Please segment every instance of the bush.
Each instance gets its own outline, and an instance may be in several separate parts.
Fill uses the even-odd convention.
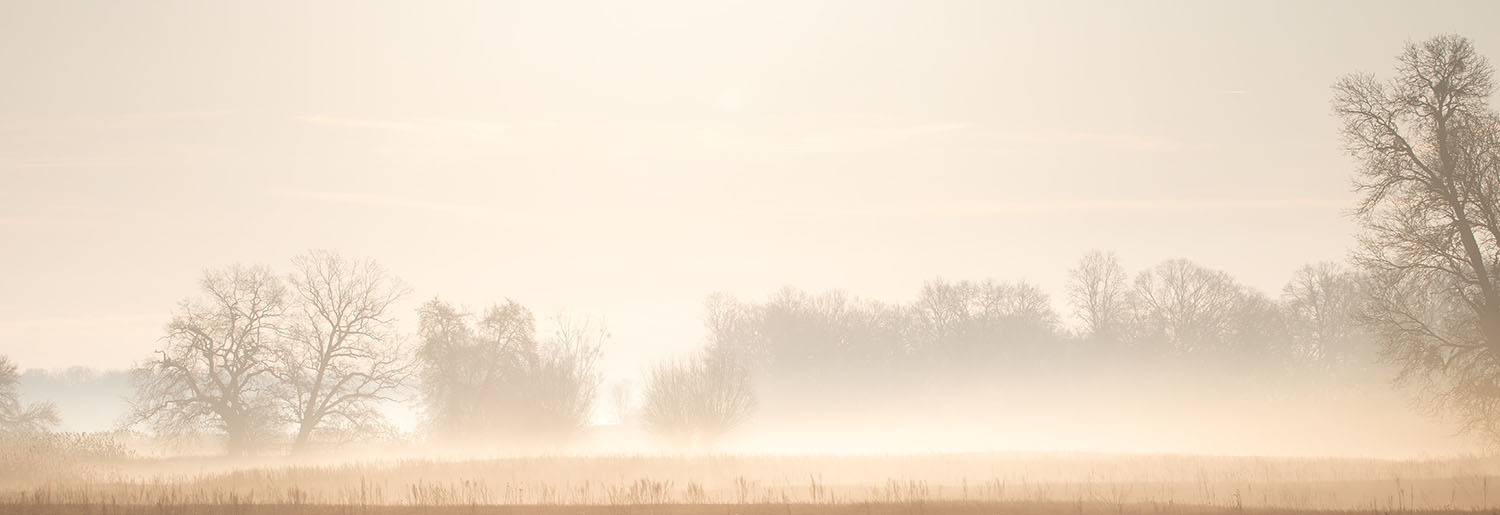
[[[756,400],[751,383],[749,369],[726,353],[711,352],[688,360],[661,364],[650,371],[645,390],[641,417],[648,431],[661,438],[677,444],[710,444],[748,420],[756,408]]]

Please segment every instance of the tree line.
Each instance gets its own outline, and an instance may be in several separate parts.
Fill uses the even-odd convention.
[[[1240,284],[1228,274],[1182,259],[1165,261],[1136,273],[1132,281],[1114,254],[1098,251],[1085,255],[1071,271],[1067,289],[1071,328],[1041,288],[1026,282],[932,280],[908,302],[890,303],[861,299],[839,290],[817,294],[786,288],[757,303],[717,294],[706,303],[707,344],[690,359],[668,362],[653,370],[644,395],[642,417],[647,424],[710,442],[749,417],[757,407],[773,411],[795,403],[829,406],[854,405],[926,386],[937,396],[979,385],[1003,384],[1010,390],[1040,393],[1039,377],[1095,373],[1101,367],[1155,366],[1164,373],[1211,370],[1259,381],[1296,376],[1323,377],[1331,384],[1371,370],[1378,358],[1378,347],[1359,321],[1363,279],[1358,273],[1329,263],[1301,267],[1276,298]]]
[[[1039,289],[1027,283],[931,281],[910,303],[895,305],[857,299],[839,291],[815,295],[787,289],[760,303],[711,298],[707,315],[710,337],[701,357],[658,370],[653,377],[704,377],[698,386],[647,390],[646,413],[661,423],[693,419],[653,405],[671,406],[680,398],[738,398],[751,380],[720,381],[692,371],[716,367],[767,385],[789,385],[781,399],[820,397],[824,406],[849,400],[819,387],[873,376],[867,387],[914,377],[922,381],[968,373],[982,376],[1012,373],[1057,358],[1075,362],[1088,356],[1108,366],[1132,359],[1174,361],[1195,368],[1218,363],[1220,372],[1249,371],[1259,381],[1290,372],[1330,377],[1394,367],[1394,380],[1420,394],[1419,406],[1453,420],[1461,430],[1500,443],[1500,116],[1491,106],[1493,68],[1464,36],[1447,35],[1407,44],[1398,57],[1394,76],[1384,81],[1369,73],[1353,73],[1334,84],[1333,111],[1340,121],[1345,150],[1358,163],[1353,182],[1360,197],[1352,214],[1363,227],[1348,269],[1330,263],[1302,267],[1275,298],[1242,286],[1226,273],[1183,260],[1168,260],[1129,276],[1114,255],[1098,251],[1085,256],[1071,271],[1066,299],[1082,329],[1069,334]],[[693,431],[710,437],[723,429],[717,421],[743,419],[727,411],[751,409],[756,402],[698,402],[711,416],[700,416]]]
[[[565,436],[588,425],[599,377],[595,369],[603,334],[586,322],[564,325],[548,338],[537,337],[533,313],[511,299],[493,306],[477,317],[436,298],[420,306],[417,345],[409,348],[398,331],[395,307],[411,290],[378,264],[367,260],[350,260],[330,251],[312,251],[292,259],[292,272],[281,277],[264,266],[232,266],[206,272],[200,282],[201,296],[180,303],[155,354],[133,370],[134,394],[127,426],[143,425],[159,436],[221,435],[227,452],[240,455],[285,438],[295,451],[377,437],[393,431],[381,409],[393,403],[417,400],[425,409],[425,427],[435,436],[446,438]]]
[[[706,345],[689,357],[666,360],[647,371],[637,418],[644,428],[666,441],[710,443],[751,419],[759,408],[777,409],[792,391],[803,401],[882,395],[872,384],[972,379],[1038,368],[1061,373],[1084,362],[1177,359],[1198,366],[1225,362],[1261,375],[1271,372],[1330,372],[1368,365],[1375,359],[1357,317],[1365,281],[1358,273],[1328,263],[1302,268],[1275,299],[1240,284],[1227,274],[1184,260],[1168,260],[1129,276],[1113,253],[1092,251],[1072,268],[1067,290],[1072,329],[1041,288],[1026,282],[930,280],[910,302],[894,304],[860,299],[840,291],[812,294],[787,287],[761,302],[746,302],[721,293],[705,302]],[[128,426],[146,428],[159,437],[219,435],[227,452],[240,455],[279,441],[298,451],[390,435],[393,431],[381,409],[397,402],[421,406],[423,434],[445,441],[524,444],[558,442],[589,427],[601,380],[595,367],[608,332],[588,321],[562,321],[550,335],[539,336],[535,317],[527,307],[508,298],[474,314],[437,298],[416,309],[417,330],[411,342],[398,332],[396,307],[411,289],[376,263],[313,250],[291,260],[291,273],[280,275],[263,266],[231,266],[204,272],[199,296],[182,301],[164,331],[158,350],[134,369]],[[56,418],[45,405],[29,407],[33,426]]]

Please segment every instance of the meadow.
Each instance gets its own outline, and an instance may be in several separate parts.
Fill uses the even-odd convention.
[[[0,510],[23,513],[926,513],[1193,513],[1240,512],[1293,513],[1334,510],[1342,512],[1489,511],[1500,498],[1499,459],[1476,457],[1421,460],[1033,453],[979,453],[908,456],[635,455],[499,457],[478,459],[385,458],[381,459],[196,458],[128,459],[85,464],[70,472],[11,476],[0,491]]]

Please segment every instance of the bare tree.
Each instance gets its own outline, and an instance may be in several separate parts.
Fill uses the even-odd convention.
[[[715,352],[729,353],[741,363],[745,363],[752,367],[768,365],[772,360],[771,355],[772,349],[766,344],[763,331],[765,306],[742,302],[729,294],[720,292],[710,295],[705,302],[704,323],[708,333],[707,346]]]
[[[1067,290],[1070,303],[1073,307],[1075,314],[1084,325],[1084,331],[1096,338],[1117,338],[1129,322],[1129,311],[1131,291],[1126,272],[1114,253],[1096,250],[1086,254],[1070,272]]]
[[[232,454],[245,454],[275,431],[280,419],[276,414],[272,376],[277,325],[285,309],[285,286],[265,267],[236,266],[206,272],[200,283],[205,298],[182,302],[167,329],[162,348],[152,359],[137,366],[133,372],[135,391],[128,423],[148,423],[161,435],[179,435],[214,429],[227,438],[227,450]]]
[[[477,430],[485,418],[483,398],[498,374],[487,351],[477,340],[468,320],[470,315],[438,299],[432,299],[419,309],[419,337],[421,342],[418,351],[421,386],[430,430],[437,435],[450,438],[470,435]]]
[[[18,366],[7,357],[0,355],[0,435],[31,434],[46,432],[59,421],[55,406],[50,403],[23,404],[18,387],[20,376]]]
[[[331,251],[312,251],[293,259],[294,271],[289,277],[294,303],[276,373],[280,383],[280,400],[290,421],[296,426],[293,450],[305,450],[316,442],[337,442],[374,433],[386,428],[379,403],[396,400],[394,396],[405,386],[413,368],[399,342],[393,306],[410,290],[373,261],[351,261]]]
[[[1396,77],[1385,83],[1366,73],[1351,75],[1336,83],[1333,108],[1343,123],[1342,133],[1347,150],[1359,163],[1354,183],[1362,197],[1355,211],[1365,230],[1356,260],[1370,278],[1372,302],[1366,318],[1384,342],[1384,355],[1402,368],[1399,379],[1417,384],[1434,410],[1455,414],[1463,428],[1500,442],[1500,277],[1500,122],[1489,104],[1492,87],[1492,68],[1465,37],[1443,36],[1408,45],[1398,58]]]
[[[1235,368],[1245,372],[1254,371],[1252,375],[1263,380],[1274,372],[1286,372],[1301,361],[1294,350],[1292,334],[1287,314],[1280,304],[1269,296],[1257,290],[1241,287],[1235,298],[1225,334],[1215,349],[1226,362],[1235,364]]]
[[[603,341],[609,337],[604,326],[587,319],[576,319],[559,315],[554,335],[539,347],[536,355],[529,360],[528,367],[519,374],[524,399],[520,404],[526,408],[522,414],[531,426],[529,431],[558,436],[574,434],[590,424],[600,379],[597,369],[597,363]]]
[[[420,329],[422,344],[418,353],[424,395],[433,432],[447,438],[482,439],[501,437],[528,439],[556,439],[570,436],[589,423],[599,381],[596,365],[606,331],[590,322],[561,319],[556,334],[540,343],[535,336],[535,322],[530,310],[511,300],[491,307],[477,323],[470,324],[471,316],[435,299],[422,307]]]
[[[731,354],[707,352],[691,359],[660,364],[649,372],[643,396],[641,418],[649,432],[676,444],[710,444],[749,420],[757,405],[748,367],[735,361]]]
[[[1283,290],[1281,304],[1288,316],[1288,324],[1295,340],[1295,354],[1301,359],[1324,368],[1364,365],[1374,356],[1360,348],[1367,342],[1359,322],[1363,295],[1357,275],[1332,263],[1318,263],[1300,268]]]
[[[999,355],[1037,351],[1055,335],[1058,319],[1045,293],[1028,282],[964,281],[951,282],[938,279],[925,284],[912,308],[917,332],[922,340],[911,345],[934,356],[972,366],[988,366],[986,359]]]
[[[1134,297],[1139,301],[1139,324],[1149,337],[1159,338],[1169,352],[1185,353],[1221,346],[1231,332],[1233,318],[1242,298],[1242,290],[1227,273],[1206,268],[1186,260],[1167,260],[1153,268],[1143,271],[1136,277]]]
[[[470,421],[469,436],[482,436],[486,439],[493,439],[500,436],[532,438],[542,424],[534,418],[540,411],[537,406],[527,403],[528,398],[533,396],[527,375],[540,361],[535,318],[531,310],[510,298],[503,303],[490,306],[478,321],[469,352],[477,362],[464,367],[484,367],[476,370],[478,382],[462,396],[469,399],[470,408],[477,418]]]
[[[901,323],[896,309],[878,302],[863,300],[837,290],[814,295],[791,288],[783,288],[762,304],[742,304],[723,296],[711,296],[706,306],[705,323],[709,332],[708,346],[716,353],[724,353],[736,363],[751,367],[757,375],[776,376],[779,384],[790,384],[807,381],[819,382],[832,375],[857,374],[902,352],[899,336],[892,328]]]

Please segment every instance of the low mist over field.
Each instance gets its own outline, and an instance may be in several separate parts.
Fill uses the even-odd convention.
[[[0,5],[0,511],[35,513],[207,513],[499,511],[646,513],[1151,513],[1492,510],[1500,497],[1500,247],[1500,115],[1494,101],[1500,8],[1481,2],[831,2],[11,2]]]

